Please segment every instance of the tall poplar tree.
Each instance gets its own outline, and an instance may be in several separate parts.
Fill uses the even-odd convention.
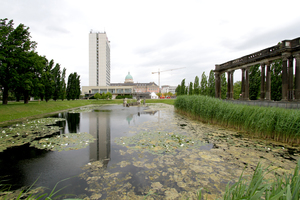
[[[181,83],[180,90],[181,90],[180,94],[181,92],[181,95],[185,95],[186,93],[185,79],[183,79]]]
[[[199,78],[200,77],[196,76],[194,82],[194,93],[195,95],[199,95],[200,93],[199,82]]]
[[[66,69],[64,68],[62,72],[61,79],[61,88],[60,97],[62,100],[63,101],[66,97],[66,84],[65,80],[66,74]]]
[[[208,87],[207,79],[207,75],[206,77],[205,72],[203,72],[201,77],[200,90],[200,94],[203,95],[207,95],[207,85]]]
[[[193,83],[191,81],[189,85],[189,90],[188,94],[191,95],[195,94],[194,93],[193,87]]]
[[[56,64],[54,68],[51,71],[53,79],[53,93],[52,97],[55,101],[60,97],[61,91],[61,76],[60,65],[58,64]]]
[[[226,77],[225,73],[222,73],[220,78],[221,82],[221,97],[222,99],[226,99],[227,95],[227,84]]]
[[[211,70],[209,75],[208,84],[208,89],[207,93],[208,91],[208,96],[215,97],[215,78],[213,70]]]

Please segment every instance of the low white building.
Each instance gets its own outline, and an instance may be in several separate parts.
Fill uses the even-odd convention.
[[[176,91],[177,86],[163,85],[161,91],[161,93],[165,93],[172,92],[170,93],[175,94],[175,89]]]

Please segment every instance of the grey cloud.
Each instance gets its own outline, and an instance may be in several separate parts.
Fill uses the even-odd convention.
[[[260,48],[267,48],[267,47],[275,45],[283,40],[288,39],[293,39],[297,37],[299,37],[300,29],[300,19],[295,22],[282,27],[278,27],[277,29],[271,30],[267,32],[260,33],[258,29],[257,33],[254,33],[252,37],[248,37],[250,38],[242,43],[238,44],[234,47],[234,49],[239,50],[243,50],[249,48],[253,48],[257,46]],[[257,49],[258,52],[261,49]]]

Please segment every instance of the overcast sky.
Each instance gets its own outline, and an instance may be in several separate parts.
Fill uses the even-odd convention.
[[[88,40],[90,30],[97,31],[106,31],[108,38],[111,42],[111,83],[123,82],[128,72],[133,76],[134,82],[148,82],[153,81],[158,83],[158,75],[151,72],[182,68],[177,70],[161,72],[161,85],[179,85],[182,79],[186,77],[186,83],[193,82],[196,75],[201,76],[204,71],[208,77],[210,70],[214,70],[215,64],[220,64],[228,61],[260,50],[275,45],[282,40],[300,37],[300,0],[279,1],[275,0],[253,0],[249,1],[239,0],[235,1],[229,0],[147,0],[87,0],[83,1],[75,0],[0,0],[0,18],[14,19],[15,26],[21,23],[30,28],[32,39],[38,43],[37,50],[40,55],[45,55],[48,60],[52,59],[62,67],[67,69],[67,74],[77,72],[81,78],[81,86],[88,86]],[[234,76],[234,81],[241,80],[239,69]]]

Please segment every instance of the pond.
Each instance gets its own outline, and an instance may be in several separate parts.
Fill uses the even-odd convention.
[[[155,199],[195,199],[200,188],[204,188],[204,192],[208,199],[214,199],[221,196],[228,182],[237,180],[244,169],[246,175],[252,174],[258,162],[262,162],[264,166],[270,166],[276,169],[276,173],[280,174],[292,172],[299,158],[299,148],[254,138],[244,137],[242,133],[214,125],[206,124],[192,120],[175,112],[173,106],[164,104],[150,104],[144,107],[124,107],[120,105],[92,106],[57,114],[51,118],[52,122],[44,122],[43,126],[39,126],[40,136],[27,142],[17,139],[21,136],[27,139],[29,128],[22,132],[19,127],[26,127],[28,122],[10,128],[0,128],[1,137],[6,138],[11,136],[10,131],[15,131],[11,139],[6,140],[12,143],[11,147],[4,149],[0,154],[0,175],[5,182],[11,184],[13,189],[31,185],[36,181],[35,186],[42,186],[48,188],[43,191],[49,193],[58,182],[57,190],[66,186],[59,194],[75,194],[78,198],[95,199],[120,199],[126,197],[130,199],[142,199],[146,196]],[[35,120],[35,124],[41,124],[43,119]],[[31,124],[31,129],[39,127]],[[56,126],[50,125],[55,122]]]

